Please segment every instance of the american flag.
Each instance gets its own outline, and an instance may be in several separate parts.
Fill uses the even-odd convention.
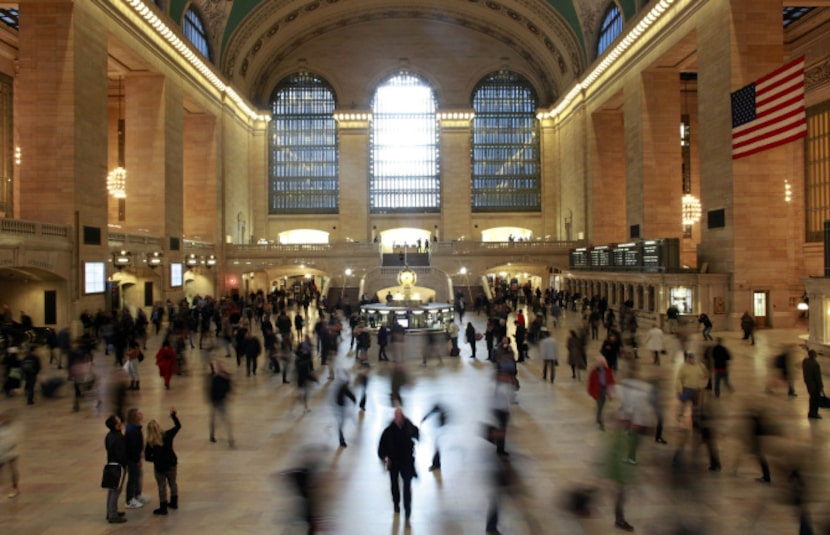
[[[806,136],[807,132],[804,99],[804,58],[800,57],[752,83],[732,93],[732,158],[736,159],[751,155],[792,141]]]

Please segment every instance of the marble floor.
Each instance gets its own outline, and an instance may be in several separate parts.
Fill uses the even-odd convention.
[[[351,406],[345,431],[348,448],[339,448],[327,373],[317,367],[321,380],[311,394],[309,413],[297,401],[297,390],[266,370],[248,378],[233,358],[226,360],[234,376],[231,410],[236,446],[231,450],[221,430],[216,444],[208,441],[208,408],[205,396],[206,375],[198,348],[189,352],[189,375],[174,376],[170,391],[165,391],[152,359],[160,340],[151,337],[141,369],[141,390],[130,394],[129,404],[168,427],[170,407],[176,407],[183,426],[176,439],[180,507],[163,518],[152,514],[159,501],[151,465],[145,467],[144,494],[152,499],[151,505],[127,512],[128,523],[112,526],[105,521],[105,491],[99,488],[104,451],[106,408],[96,408],[94,392],[86,397],[80,412],[71,412],[72,396],[68,386],[54,399],[39,398],[29,407],[21,394],[0,401],[0,410],[13,409],[26,428],[20,448],[21,495],[5,499],[10,477],[7,468],[1,472],[0,533],[19,534],[190,533],[211,534],[306,533],[286,471],[312,460],[318,465],[323,514],[320,530],[338,534],[483,534],[491,490],[494,447],[483,438],[483,422],[488,422],[493,368],[481,358],[485,342],[479,343],[479,360],[471,360],[469,346],[463,344],[460,358],[445,357],[420,366],[423,337],[409,336],[404,354],[412,382],[403,392],[405,414],[422,430],[416,453],[418,477],[413,483],[413,513],[409,524],[393,513],[387,476],[376,454],[380,433],[393,417],[389,399],[389,363],[376,363],[377,342],[371,347],[372,362],[366,412]],[[691,529],[681,533],[798,534],[798,521],[786,475],[798,463],[807,481],[807,509],[817,533],[830,533],[828,502],[828,421],[807,421],[807,398],[799,372],[794,399],[779,388],[772,394],[765,393],[769,358],[786,346],[799,343],[803,330],[760,330],[755,347],[743,342],[737,332],[719,332],[733,356],[731,377],[735,390],[716,400],[722,473],[708,472],[704,450],[698,448],[686,476],[674,477],[670,460],[689,423],[676,418],[676,401],[665,406],[667,445],[656,444],[651,435],[643,438],[627,495],[626,516],[638,533],[680,533],[678,525]],[[555,385],[541,381],[541,363],[532,349],[530,361],[519,364],[521,387],[513,408],[507,440],[510,466],[517,476],[501,501],[499,531],[508,534],[614,534],[614,488],[604,477],[603,458],[612,430],[601,432],[594,422],[594,402],[565,365],[559,366]],[[761,406],[774,415],[779,433],[764,440],[772,468],[772,485],[760,484],[757,458],[747,452],[744,430],[748,409]],[[564,496],[579,485],[595,488],[591,515],[579,518],[563,507]],[[663,376],[672,388],[678,343],[671,337],[669,354],[660,368],[641,357],[643,374]],[[95,360],[102,398],[106,396],[106,381],[113,371],[112,357],[98,353]],[[450,421],[441,429],[436,418],[420,421],[437,401],[449,408]],[[347,338],[338,355],[337,366],[356,373]],[[577,318],[572,314],[553,332],[563,350],[568,328]],[[441,445],[443,470],[428,471],[436,442]],[[483,331],[485,317],[468,314],[464,319]],[[53,366],[45,366],[42,378],[60,374]],[[612,421],[617,402],[611,401],[605,411]],[[589,355],[598,355],[599,341],[589,344]],[[224,361],[224,350],[213,353]]]

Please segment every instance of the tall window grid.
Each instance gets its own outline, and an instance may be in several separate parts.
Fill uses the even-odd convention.
[[[536,211],[541,209],[539,142],[537,112],[538,99],[530,83],[520,75],[505,70],[488,75],[480,82],[473,94],[472,103],[475,113],[472,130],[471,149],[472,164],[471,207],[473,212]]]
[[[194,9],[190,8],[186,11],[183,23],[183,31],[185,36],[190,42],[206,59],[211,60],[210,48],[208,43],[207,34],[201,18]]]
[[[815,8],[809,7],[783,7],[783,25],[785,28],[805,15]]]
[[[597,45],[597,56],[599,56],[609,47],[622,32],[623,26],[622,14],[618,6],[613,2],[606,12],[600,30]]]
[[[806,209],[806,242],[821,242],[823,238],[823,229],[824,221],[830,220],[830,102],[826,102],[807,109],[807,137],[805,143],[805,173],[806,193],[805,197]]]
[[[272,118],[270,125],[269,176],[269,214],[318,214],[337,213],[339,209],[338,200],[339,189],[338,168],[339,160],[337,126],[333,115],[336,105],[334,92],[327,82],[315,75],[308,73],[297,73],[286,78],[278,84],[271,98]]]
[[[433,89],[424,81],[412,73],[402,72],[389,78],[378,87],[372,101],[372,113],[370,173],[369,196],[371,213],[440,212],[441,200],[440,191],[437,104]]]
[[[0,20],[8,26],[16,30],[20,29],[19,28],[19,10],[16,8],[4,8],[0,10]]]

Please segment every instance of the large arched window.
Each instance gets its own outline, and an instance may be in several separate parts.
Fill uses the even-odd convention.
[[[272,120],[270,124],[269,157],[269,214],[338,213],[338,148],[337,127],[333,115],[336,105],[334,93],[330,86],[318,76],[308,73],[297,73],[286,78],[279,83],[271,98]]]
[[[485,77],[478,85],[473,94],[472,105],[476,113],[473,122],[471,146],[472,166],[472,212],[500,211],[539,211],[541,206],[538,123],[536,112],[538,101],[534,90],[528,81],[516,73],[500,70]]]
[[[211,60],[210,47],[209,47],[207,35],[203,21],[197,12],[192,8],[188,8],[185,14],[182,26],[183,30],[185,36],[190,42],[206,59]]]
[[[387,79],[378,87],[372,100],[371,163],[369,192],[371,213],[412,212],[439,212],[441,202],[440,195],[437,102],[432,87],[414,74],[402,72]]]
[[[597,43],[597,51],[596,55],[599,56],[609,47],[622,32],[623,26],[622,14],[618,6],[613,2],[609,7],[606,12],[601,26]]]

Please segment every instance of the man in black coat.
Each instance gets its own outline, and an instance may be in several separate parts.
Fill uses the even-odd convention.
[[[809,396],[809,407],[808,418],[815,419],[822,419],[818,412],[820,399],[823,394],[823,383],[820,366],[817,360],[817,353],[813,350],[809,350],[808,355],[802,363],[803,377]]]
[[[122,432],[122,420],[117,416],[113,415],[108,418],[105,423],[109,431],[105,438],[105,446],[107,454],[107,463],[116,463],[121,466],[121,471],[122,475],[116,488],[109,488],[107,494],[107,520],[111,523],[122,523],[126,522],[125,513],[117,511],[119,496],[123,485],[124,479],[123,475],[127,464],[126,441],[125,437]]]
[[[391,490],[395,513],[400,513],[400,488],[398,478],[403,478],[403,496],[405,516],[408,523],[411,513],[411,481],[413,477],[417,477],[414,464],[414,445],[413,440],[419,440],[419,430],[410,420],[405,417],[401,408],[396,408],[394,416],[394,421],[383,431],[378,448],[378,456],[384,463],[390,475]]]
[[[262,347],[258,338],[249,330],[246,334],[244,352],[246,359],[246,375],[250,376],[252,371],[256,376],[257,360],[262,351]]]

